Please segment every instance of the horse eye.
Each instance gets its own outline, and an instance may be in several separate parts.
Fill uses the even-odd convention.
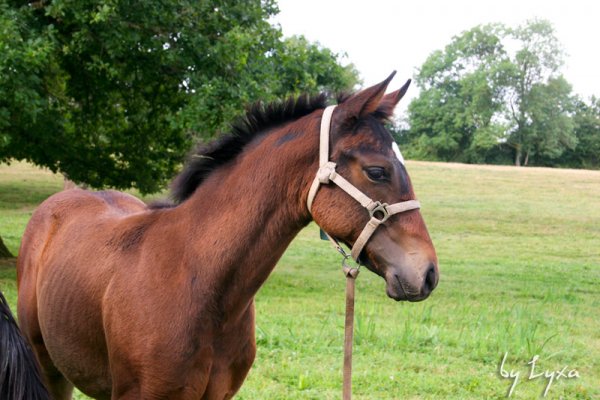
[[[384,168],[382,167],[369,167],[364,169],[364,170],[366,174],[369,179],[376,182],[380,182],[389,180],[386,172]]]

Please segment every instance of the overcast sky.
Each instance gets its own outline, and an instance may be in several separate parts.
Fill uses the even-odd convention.
[[[437,49],[441,49],[451,41],[452,37],[479,24],[500,22],[513,27],[536,17],[549,20],[554,26],[558,38],[567,54],[566,62],[562,71],[577,93],[587,98],[593,94],[600,97],[600,0],[478,0],[417,0],[413,1],[391,0],[278,0],[280,13],[274,21],[281,25],[284,35],[302,34],[312,41],[317,41],[336,52],[345,52],[349,62],[355,63],[365,86],[382,81],[393,69],[398,71],[392,88],[397,88],[407,79],[412,77],[416,68],[422,64],[430,53]],[[413,87],[409,92],[411,98],[417,93]]]

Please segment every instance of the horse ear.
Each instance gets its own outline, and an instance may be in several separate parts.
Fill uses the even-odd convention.
[[[388,117],[392,115],[396,106],[405,94],[410,86],[411,81],[409,78],[406,83],[398,90],[388,94],[384,96],[379,105],[376,111]]]
[[[389,83],[397,72],[394,70],[390,76],[380,83],[354,94],[338,106],[340,116],[343,121],[346,121],[350,119],[357,119],[363,116],[368,115],[376,111]]]

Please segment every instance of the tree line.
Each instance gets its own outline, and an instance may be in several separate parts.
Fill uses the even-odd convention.
[[[508,27],[502,24],[488,24],[475,27],[455,37],[444,49],[433,52],[414,76],[421,94],[409,104],[406,128],[394,131],[408,158],[473,163],[485,163],[593,168],[600,168],[600,98],[583,99],[573,94],[571,86],[560,72],[565,56],[551,24],[544,20],[533,20],[515,28]]]

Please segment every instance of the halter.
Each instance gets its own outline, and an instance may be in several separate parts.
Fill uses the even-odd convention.
[[[312,204],[319,188],[323,184],[334,183],[362,205],[369,212],[370,218],[352,247],[351,252],[351,257],[358,263],[361,252],[377,228],[393,215],[407,211],[420,208],[420,203],[416,200],[403,201],[389,205],[378,201],[374,201],[344,178],[335,172],[336,163],[329,161],[329,139],[331,120],[333,112],[336,106],[334,105],[326,108],[322,117],[320,129],[320,139],[319,162],[320,167],[310,188],[307,201],[308,210],[311,212]],[[335,248],[347,259],[347,256],[335,238],[324,231],[328,239],[333,243]]]
[[[333,245],[344,257],[342,263],[344,275],[346,276],[346,308],[344,346],[343,391],[343,400],[351,400],[352,394],[352,354],[355,288],[355,279],[359,272],[360,263],[359,257],[366,244],[377,228],[391,216],[403,212],[420,208],[420,203],[416,200],[400,202],[389,205],[378,201],[374,201],[344,178],[335,172],[336,163],[329,161],[329,137],[332,114],[336,106],[329,106],[324,111],[321,122],[320,131],[319,169],[310,188],[307,200],[308,211],[312,213],[311,207],[319,187],[323,184],[334,183],[362,205],[369,212],[370,218],[351,249],[351,256],[359,266],[349,266],[346,260],[350,257],[335,238],[322,230],[325,235]]]

